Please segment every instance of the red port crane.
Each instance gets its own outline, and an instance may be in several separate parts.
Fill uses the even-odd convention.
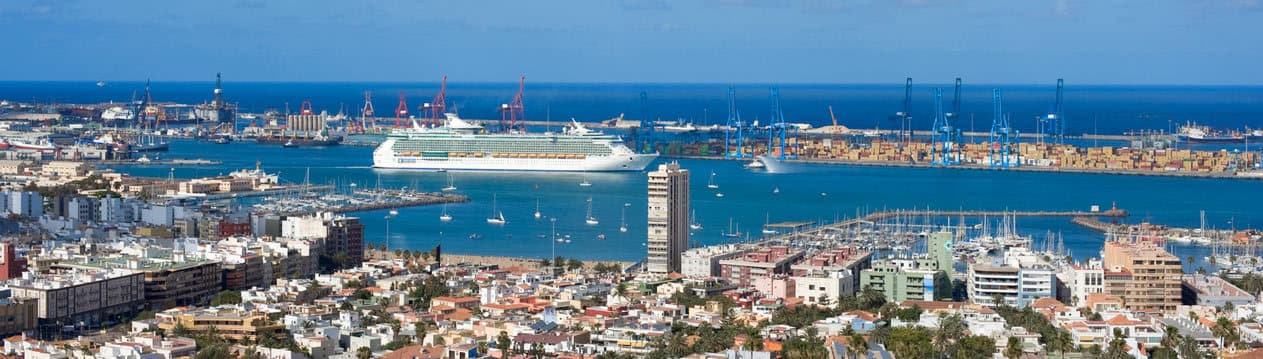
[[[524,121],[524,107],[523,103],[524,83],[525,76],[521,76],[519,84],[519,90],[513,100],[508,104],[502,104],[500,110],[502,115],[501,124],[501,131],[506,132],[510,132],[521,126],[518,121]]]
[[[399,104],[395,112],[396,120],[395,127],[402,127],[402,119],[406,118],[408,113],[405,94],[402,90],[399,93]]]

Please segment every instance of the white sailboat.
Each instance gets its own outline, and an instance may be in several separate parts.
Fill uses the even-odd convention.
[[[718,192],[714,195],[718,198],[723,198],[724,196],[725,195],[721,192]]]
[[[589,187],[593,185],[588,181],[588,176],[586,170],[585,170],[583,174],[583,178],[581,182],[580,181],[579,186],[584,187]]]
[[[689,225],[691,229],[695,230],[699,230],[703,228],[703,227],[696,219],[696,214],[694,210],[691,214],[690,223]]]
[[[446,187],[442,188],[442,191],[447,192],[454,191],[458,188],[454,186],[453,178],[451,174],[449,172],[448,177],[448,184]]]
[[[774,194],[779,194],[780,192],[779,187],[774,187],[774,190],[771,192]]]
[[[741,238],[742,234],[739,229],[739,223],[735,228],[733,224],[733,220],[730,216],[730,224],[729,228],[727,232],[722,233],[722,236],[728,238]]]
[[[713,170],[709,178],[707,187],[713,189],[718,189],[719,185],[715,183],[714,179],[715,179],[716,174]]]
[[[448,222],[452,220],[452,216],[447,212],[447,205],[445,202],[442,208],[442,212],[439,218],[441,222]]]
[[[620,232],[624,232],[624,233],[628,231],[628,227],[627,227],[625,215],[626,211],[626,206],[622,207],[621,222],[619,229]]]
[[[535,212],[534,213],[534,217],[535,219],[539,219],[543,216],[542,215],[540,211],[540,203],[538,197],[537,199],[537,207]]]
[[[487,218],[487,223],[491,224],[502,225],[507,222],[504,217],[503,213],[497,210],[496,201],[496,195],[493,194],[493,207],[491,216]]]
[[[599,220],[593,216],[592,211],[592,198],[590,197],[587,202],[588,206],[587,207],[587,213],[585,221],[588,225],[595,225],[599,224]]]
[[[766,235],[772,234],[776,234],[777,232],[769,227],[770,223],[770,214],[766,213],[765,214],[765,224],[762,230],[762,233]]]

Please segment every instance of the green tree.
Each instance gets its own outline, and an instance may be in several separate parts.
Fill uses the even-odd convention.
[[[199,348],[197,352],[194,356],[195,359],[217,359],[232,358],[227,344],[218,343],[204,348]]]
[[[240,304],[242,301],[241,293],[239,291],[225,290],[218,293],[211,299],[210,304],[211,306],[230,305]]]
[[[1118,328],[1114,329],[1113,337],[1109,342],[1106,349],[1100,358],[1105,359],[1128,359],[1133,357],[1127,353],[1126,344],[1126,335]]]
[[[568,271],[573,271],[583,267],[583,262],[577,259],[572,258],[567,261],[567,262],[566,266]]]
[[[925,358],[930,356],[933,352],[931,341],[931,336],[928,330],[922,327],[899,327],[890,329],[890,336],[885,346],[898,358]]]
[[[1214,357],[1208,353],[1204,352],[1194,338],[1185,336],[1184,338],[1183,336],[1177,351],[1181,359],[1197,359]]]
[[[1164,334],[1160,342],[1162,347],[1171,348],[1178,348],[1182,340],[1182,337],[1177,328],[1173,326],[1166,326],[1164,330]]]
[[[986,336],[975,336],[962,337],[950,346],[950,351],[946,351],[954,359],[985,359],[992,358],[996,350],[996,345],[994,339]]]
[[[1016,359],[1021,358],[1024,352],[1023,349],[1023,343],[1021,339],[1014,336],[1009,336],[1006,348],[1004,351],[1004,356],[1009,359]]]
[[[1236,323],[1225,317],[1219,317],[1211,328],[1212,334],[1222,339],[1225,347],[1229,348],[1236,347],[1240,340],[1240,334],[1238,329]]]
[[[867,340],[864,336],[857,334],[852,334],[849,339],[849,344],[847,347],[848,352],[853,358],[866,357],[869,350],[869,346]]]
[[[1150,350],[1149,355],[1149,359],[1179,359],[1178,354],[1176,351],[1169,347],[1158,346]]]
[[[963,337],[967,327],[966,323],[958,313],[940,317],[938,327],[934,332],[934,339],[935,349],[942,353],[947,352],[950,344]]]
[[[1047,349],[1049,352],[1056,351],[1061,353],[1061,357],[1064,358],[1066,352],[1073,350],[1074,346],[1074,339],[1068,331],[1062,330],[1057,330],[1056,334],[1047,339]]]
[[[366,347],[360,347],[357,351],[356,355],[357,359],[369,359],[372,357],[372,353],[370,348]]]

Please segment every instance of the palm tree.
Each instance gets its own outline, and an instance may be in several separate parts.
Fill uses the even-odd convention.
[[[360,347],[357,351],[356,355],[357,359],[369,359],[372,357],[372,353],[370,348],[366,347]]]
[[[1008,340],[1007,346],[1004,352],[1004,356],[1009,359],[1018,359],[1022,357],[1024,353],[1022,340],[1014,336],[1010,336]]]
[[[1160,342],[1163,347],[1172,348],[1172,349],[1177,348],[1182,341],[1182,339],[1177,328],[1173,326],[1167,326],[1164,330],[1164,334]]]
[[[866,357],[869,349],[869,346],[867,341],[863,336],[858,334],[854,334],[849,338],[848,352],[854,350],[855,355],[853,357],[857,358],[862,357]]]
[[[1057,330],[1057,333],[1050,338],[1048,343],[1050,351],[1057,351],[1061,353],[1061,357],[1064,358],[1067,351],[1073,350],[1074,347],[1073,338],[1068,331],[1062,330]]]

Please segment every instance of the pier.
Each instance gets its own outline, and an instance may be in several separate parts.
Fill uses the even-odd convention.
[[[843,220],[810,228],[806,228],[808,222],[778,224],[777,228],[795,228],[793,232],[770,237],[760,241],[764,243],[785,242],[790,241],[799,236],[817,237],[826,232],[840,230],[862,224],[868,224],[887,219],[898,217],[998,217],[1006,216],[1015,217],[1063,217],[1084,218],[1125,218],[1130,215],[1127,211],[1119,209],[1095,212],[1087,211],[999,211],[977,210],[890,210],[876,211],[862,217]]]
[[[327,208],[289,211],[277,213],[283,216],[300,216],[311,215],[317,212],[346,213],[413,207],[437,204],[450,203],[462,203],[470,201],[468,197],[461,195],[439,194],[416,193],[395,201],[384,201],[345,206],[333,206]]]
[[[95,165],[120,165],[143,166],[204,166],[221,165],[223,161],[216,161],[201,159],[178,159],[156,160],[140,161],[136,159],[131,159],[127,160],[106,160],[84,161],[87,163]]]

